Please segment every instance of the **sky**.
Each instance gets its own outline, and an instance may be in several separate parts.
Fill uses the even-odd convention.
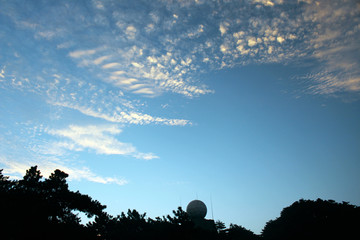
[[[0,0],[0,168],[13,179],[20,179],[31,166],[37,165],[45,178],[56,169],[61,169],[70,175],[68,179],[70,189],[89,195],[107,206],[106,211],[114,216],[132,208],[152,218],[169,214],[179,206],[184,208],[193,199],[203,200],[208,208],[207,218],[240,225],[259,234],[266,222],[279,216],[282,209],[300,199],[328,199],[360,206],[360,3],[355,0],[242,0],[134,0],[90,0],[84,1],[56,0]]]

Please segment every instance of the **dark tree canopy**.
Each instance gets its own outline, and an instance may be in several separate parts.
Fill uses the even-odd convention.
[[[123,212],[114,217],[103,211],[107,207],[87,195],[69,190],[67,180],[68,174],[57,169],[47,178],[43,179],[36,165],[29,169],[21,180],[11,180],[0,171],[0,214],[1,239],[9,239],[13,240],[24,239],[86,239],[111,240],[115,239],[128,240],[152,239],[163,240],[167,239],[176,240],[199,240],[203,239],[212,240],[262,240],[333,239],[360,239],[358,230],[360,226],[360,208],[346,202],[340,203],[330,200],[326,201],[319,199],[315,201],[302,199],[283,209],[279,218],[269,221],[264,228],[260,236],[239,225],[231,224],[228,229],[222,221],[215,222],[216,229],[212,230],[197,227],[185,211],[180,207],[170,215],[159,217],[154,219],[146,217],[146,213],[140,213],[134,209]],[[94,220],[85,225],[81,224],[80,218],[76,214],[77,210],[89,217],[94,216]]]
[[[98,202],[93,200],[89,196],[70,191],[66,182],[67,174],[58,169],[54,171],[48,179],[43,180],[40,172],[35,165],[28,170],[23,178],[24,179],[11,181],[2,175],[0,177],[2,185],[0,195],[1,226],[3,239],[71,239],[76,236],[91,239],[87,232],[85,227],[80,224],[80,218],[72,211],[77,210],[85,212],[89,216],[101,213],[105,207]]]
[[[237,239],[242,240],[257,240],[259,237],[251,231],[241,226],[234,224],[230,224],[230,226],[229,228],[222,231],[220,233],[222,237],[221,239],[228,240],[233,240]]]
[[[302,199],[283,209],[279,218],[269,221],[264,228],[262,232],[263,237],[270,240],[275,239],[281,240],[284,239],[336,239],[360,239],[359,229],[360,227],[360,208],[356,206],[346,203],[348,202],[338,203],[332,200],[325,201],[318,198],[316,201]]]

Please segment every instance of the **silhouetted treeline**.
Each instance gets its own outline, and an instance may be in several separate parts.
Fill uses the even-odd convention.
[[[306,239],[360,239],[360,207],[352,205],[346,202],[338,203],[332,200],[325,201],[320,199],[314,201],[302,199],[283,209],[279,218],[267,222],[262,232],[263,238],[269,240],[283,240],[291,239],[295,240]]]
[[[0,201],[1,218],[0,222],[1,232],[1,239],[72,239],[76,238],[85,239],[91,239],[91,234],[86,227],[80,224],[80,218],[73,212],[76,210],[83,212],[89,217],[102,214],[103,210],[105,206],[85,195],[75,192],[70,191],[66,182],[67,174],[59,170],[55,170],[47,179],[43,180],[39,170],[35,166],[26,171],[26,173],[22,180],[11,181],[0,172]]]
[[[39,170],[35,166],[28,169],[22,180],[10,180],[0,172],[0,239],[94,239],[105,240],[119,239],[123,240],[152,239],[188,239],[231,240],[314,239],[327,239],[335,237],[339,239],[359,239],[360,219],[360,208],[346,203],[337,203],[331,200],[327,201],[318,199],[317,201],[301,200],[283,209],[279,218],[269,221],[265,226],[260,236],[241,226],[232,223],[227,229],[223,222],[219,221],[215,223],[217,231],[212,231],[196,228],[186,212],[180,207],[170,215],[159,217],[154,219],[146,217],[146,213],[141,214],[135,210],[130,210],[115,217],[108,214],[104,211],[106,206],[86,195],[68,190],[66,179],[69,175],[57,169],[47,179],[43,179]],[[96,217],[84,226],[76,213],[78,211],[83,212],[89,217]]]

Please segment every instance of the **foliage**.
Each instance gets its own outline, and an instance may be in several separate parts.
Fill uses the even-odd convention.
[[[220,232],[226,228],[225,223],[223,223],[223,222],[219,220],[215,222],[215,226],[218,232]]]
[[[32,166],[26,173],[23,179],[11,181],[1,175],[0,204],[1,220],[2,232],[4,239],[23,239],[28,238],[47,239],[60,239],[71,238],[74,236],[82,236],[91,239],[88,235],[85,227],[80,224],[80,218],[72,211],[77,210],[84,212],[89,216],[101,213],[105,207],[97,201],[92,200],[89,196],[70,191],[66,182],[67,174],[59,170],[55,170],[48,179],[43,180],[40,171],[36,166]]]
[[[115,218],[106,214],[96,217],[95,221],[89,224],[88,227],[99,236],[100,236],[104,239],[157,239],[161,240],[164,239],[195,239],[217,239],[217,234],[213,232],[202,231],[194,227],[187,214],[180,206],[176,211],[173,211],[174,216],[167,215],[166,217],[157,217],[156,219],[146,218],[146,214],[141,214],[134,210],[128,210],[126,214],[123,212]]]
[[[215,226],[217,231],[202,228],[190,219],[188,215],[181,207],[173,211],[173,215],[153,218],[146,218],[146,213],[140,213],[134,209],[123,212],[115,217],[104,212],[105,206],[90,197],[79,192],[70,191],[66,180],[69,174],[57,169],[47,179],[43,179],[40,171],[35,165],[29,169],[21,180],[11,180],[0,171],[0,224],[2,232],[1,239],[94,239],[105,240],[120,239],[124,240],[151,239],[163,240],[168,239],[175,240],[179,239],[198,240],[204,239],[213,240],[271,240],[276,239],[281,240],[290,239],[294,240],[301,239],[328,239],[332,238],[345,239],[359,239],[360,213],[360,207],[351,205],[346,202],[340,203],[331,200],[327,201],[319,199],[315,201],[302,199],[283,209],[279,218],[269,221],[264,228],[260,236],[241,226],[231,223],[228,229],[222,221],[216,221]],[[95,216],[94,221],[90,222],[85,226],[80,223],[80,219],[74,211],[84,212],[89,217]]]
[[[314,201],[302,199],[283,209],[279,218],[269,221],[264,228],[262,232],[264,239],[280,239],[327,239],[359,239],[360,235],[358,231],[360,224],[360,208],[349,204],[347,202],[337,203],[332,200],[325,201],[320,199]]]
[[[259,236],[255,234],[251,231],[241,226],[234,224],[230,224],[230,227],[227,229],[220,231],[220,233],[221,239],[226,240],[254,240],[259,239]]]

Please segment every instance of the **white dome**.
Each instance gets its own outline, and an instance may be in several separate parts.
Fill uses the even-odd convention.
[[[203,218],[205,217],[207,212],[207,208],[205,204],[202,201],[198,200],[193,200],[187,205],[186,212],[189,214],[190,218]]]

